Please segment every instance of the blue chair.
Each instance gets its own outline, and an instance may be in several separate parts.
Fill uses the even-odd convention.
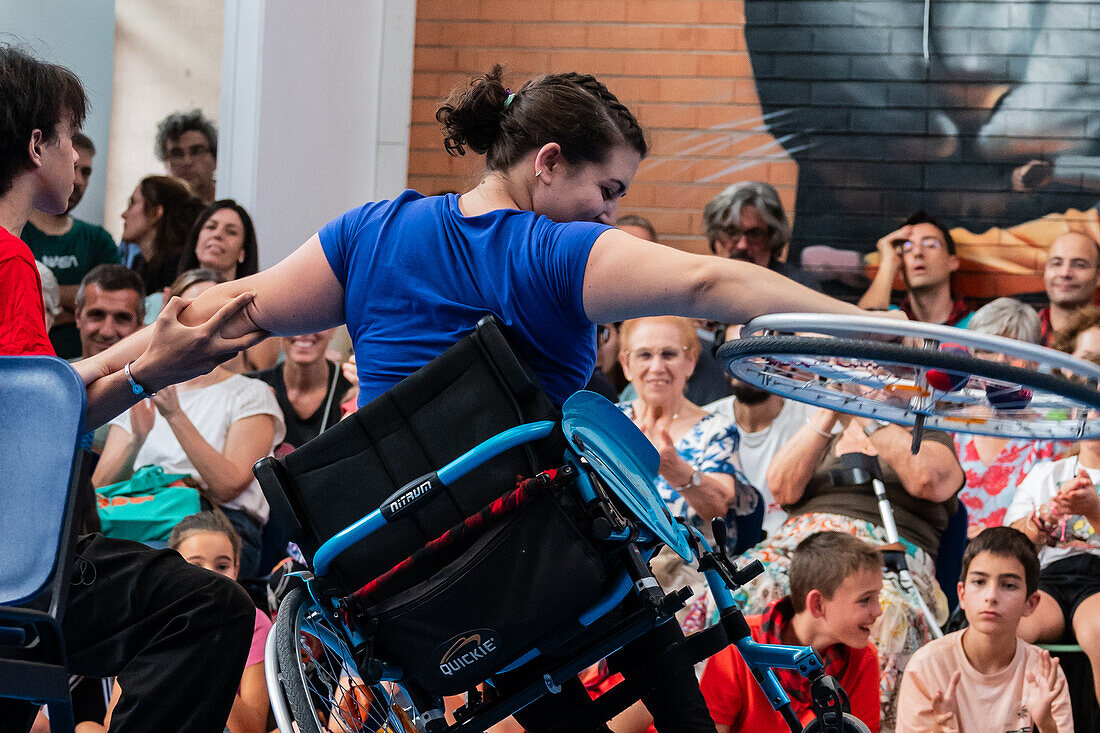
[[[84,383],[68,363],[53,357],[34,356],[28,357],[0,357],[0,477],[0,557],[5,561],[0,564],[0,696],[48,705],[52,733],[74,730],[65,645],[61,630],[61,617],[67,598],[74,524],[73,518],[79,471],[79,442],[84,431],[85,397]]]

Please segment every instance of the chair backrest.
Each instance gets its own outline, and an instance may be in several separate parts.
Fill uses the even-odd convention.
[[[84,431],[85,393],[83,381],[67,362],[53,357],[26,356],[22,357],[0,357],[0,560],[0,605],[16,605],[40,595],[53,578],[59,588],[68,583],[57,571],[67,551],[73,519],[78,472],[79,442]]]
[[[363,408],[283,458],[262,460],[253,468],[270,503],[295,517],[301,530],[296,540],[309,559],[326,539],[379,506],[384,499],[411,480],[438,469],[486,439],[517,424],[544,419],[560,420],[560,413],[548,399],[531,371],[515,356],[495,318],[484,317],[474,332]],[[530,475],[563,459],[564,441],[559,430],[542,442],[510,450],[460,480],[412,514],[380,529],[368,542],[347,551],[333,563],[331,573],[348,591],[381,573],[515,485],[517,477]]]

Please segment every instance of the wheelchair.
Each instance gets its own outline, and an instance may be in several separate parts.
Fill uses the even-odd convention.
[[[804,729],[772,669],[794,669],[810,681],[815,718],[804,730],[852,733],[868,729],[849,712],[847,696],[811,648],[754,643],[732,593],[763,571],[759,563],[738,569],[729,556],[724,522],[715,520],[712,539],[672,518],[652,486],[660,463],[656,450],[619,409],[595,393],[577,392],[557,412],[490,316],[470,335],[348,419],[282,459],[265,458],[253,468],[274,510],[294,517],[297,542],[311,568],[283,600],[265,652],[266,675],[274,713],[281,731],[385,731],[389,733],[481,731],[560,689],[588,667],[615,654],[636,639],[671,624],[692,593],[688,588],[664,592],[646,564],[663,545],[702,569],[719,610],[719,620],[706,630],[669,644],[664,652],[695,663],[733,643],[792,732]],[[628,675],[626,680],[592,701],[586,718],[595,729],[637,700],[643,689]],[[447,722],[443,697],[464,694],[465,702]],[[666,657],[646,660],[653,671]]]

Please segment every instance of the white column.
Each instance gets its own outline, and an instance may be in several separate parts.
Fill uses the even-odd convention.
[[[253,214],[258,231],[261,267],[267,267],[285,257],[335,215],[364,202],[393,196],[405,188],[412,71],[414,8],[409,0],[327,0],[317,3],[266,3],[259,0],[226,0],[219,141],[218,197],[235,197]]]

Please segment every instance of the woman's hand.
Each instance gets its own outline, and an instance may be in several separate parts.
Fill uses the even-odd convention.
[[[1062,484],[1050,503],[1059,515],[1067,516],[1072,515],[1080,515],[1086,517],[1096,528],[1097,522],[1093,519],[1100,519],[1100,496],[1084,468],[1080,470],[1077,476]]]
[[[143,444],[155,424],[155,409],[150,400],[142,400],[130,408],[131,435],[131,443],[139,446]]]
[[[674,488],[685,486],[689,482],[694,471],[693,467],[679,455],[668,431],[667,424],[659,424],[650,429],[656,434],[645,433],[657,450],[660,457],[659,474]]]
[[[182,414],[182,412],[178,398],[177,389],[175,385],[171,385],[160,390],[151,400],[156,409],[165,419],[170,421]]]

